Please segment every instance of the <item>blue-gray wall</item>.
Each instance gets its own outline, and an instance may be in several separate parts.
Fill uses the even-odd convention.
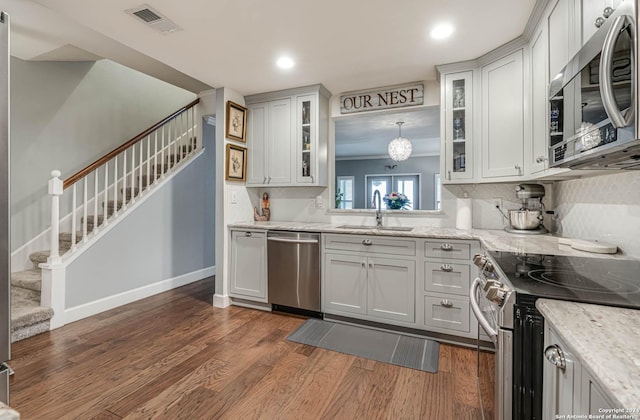
[[[215,165],[215,138],[205,134],[205,153],[187,166],[166,184],[154,191],[148,199],[128,215],[101,239],[66,268],[66,308],[70,308],[213,266],[215,262],[215,217],[213,212]]]
[[[354,176],[354,208],[362,209],[365,208],[365,175],[392,175],[412,173],[421,173],[421,210],[435,210],[434,175],[439,172],[440,159],[439,156],[427,156],[425,157],[412,157],[402,162],[394,162],[389,159],[336,160],[335,171],[335,176]],[[396,169],[390,170],[385,168],[386,165],[397,165]]]

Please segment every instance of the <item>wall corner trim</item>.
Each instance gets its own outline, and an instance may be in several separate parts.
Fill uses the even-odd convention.
[[[223,295],[215,294],[213,298],[213,306],[219,308],[225,308],[231,305],[231,300],[229,296],[227,295]]]

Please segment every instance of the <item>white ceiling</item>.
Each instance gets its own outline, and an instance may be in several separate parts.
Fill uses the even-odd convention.
[[[408,138],[412,143],[412,156],[440,155],[439,107],[426,107],[421,109],[414,109],[407,111],[394,111],[386,113],[366,113],[352,115],[335,120],[335,153],[336,159],[374,157],[388,157],[388,143],[398,135],[397,121],[404,121],[402,128],[402,137]]]
[[[0,0],[0,7],[9,11],[13,22],[18,24],[12,45],[13,54],[24,59],[66,59],[65,54],[73,52],[76,59],[82,56],[76,47],[92,56],[106,57],[143,71],[164,66],[165,78],[182,78],[177,84],[195,90],[208,86],[233,88],[244,95],[318,83],[322,83],[334,94],[342,92],[436,78],[434,65],[476,58],[522,34],[536,0],[460,0],[447,2],[432,0],[332,0],[312,1],[288,0],[145,0],[184,30],[165,35],[151,29],[124,12],[142,4],[141,0]],[[453,37],[437,42],[428,36],[429,30],[440,21],[450,21],[456,28]],[[274,64],[277,56],[287,53],[298,63],[289,71],[280,70]]]

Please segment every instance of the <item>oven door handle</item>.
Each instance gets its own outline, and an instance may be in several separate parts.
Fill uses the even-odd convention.
[[[600,75],[601,96],[604,109],[612,124],[616,128],[623,128],[629,126],[634,116],[635,98],[635,82],[632,78],[632,95],[630,108],[624,111],[620,110],[615,99],[612,76],[612,66],[615,44],[625,25],[629,26],[630,30],[635,32],[632,21],[627,15],[622,15],[617,17],[608,32],[603,45],[599,71]],[[631,51],[631,57],[632,67],[634,64],[634,49],[632,46]],[[635,40],[635,34],[631,37]]]
[[[495,343],[498,335],[496,330],[492,328],[490,324],[481,311],[476,297],[477,295],[477,290],[481,285],[481,280],[477,277],[473,282],[470,291],[470,302],[472,310],[481,326],[487,334],[491,340]]]

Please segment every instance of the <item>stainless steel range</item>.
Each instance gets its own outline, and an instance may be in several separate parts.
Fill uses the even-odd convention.
[[[487,255],[476,255],[473,262],[481,268],[481,275],[474,281],[470,291],[471,306],[481,325],[496,345],[496,420],[511,419],[517,420],[542,419],[542,386],[544,331],[544,320],[535,307],[535,301],[539,298],[546,298],[633,308],[640,308],[640,261],[605,258],[576,257],[500,252],[490,251]]]

